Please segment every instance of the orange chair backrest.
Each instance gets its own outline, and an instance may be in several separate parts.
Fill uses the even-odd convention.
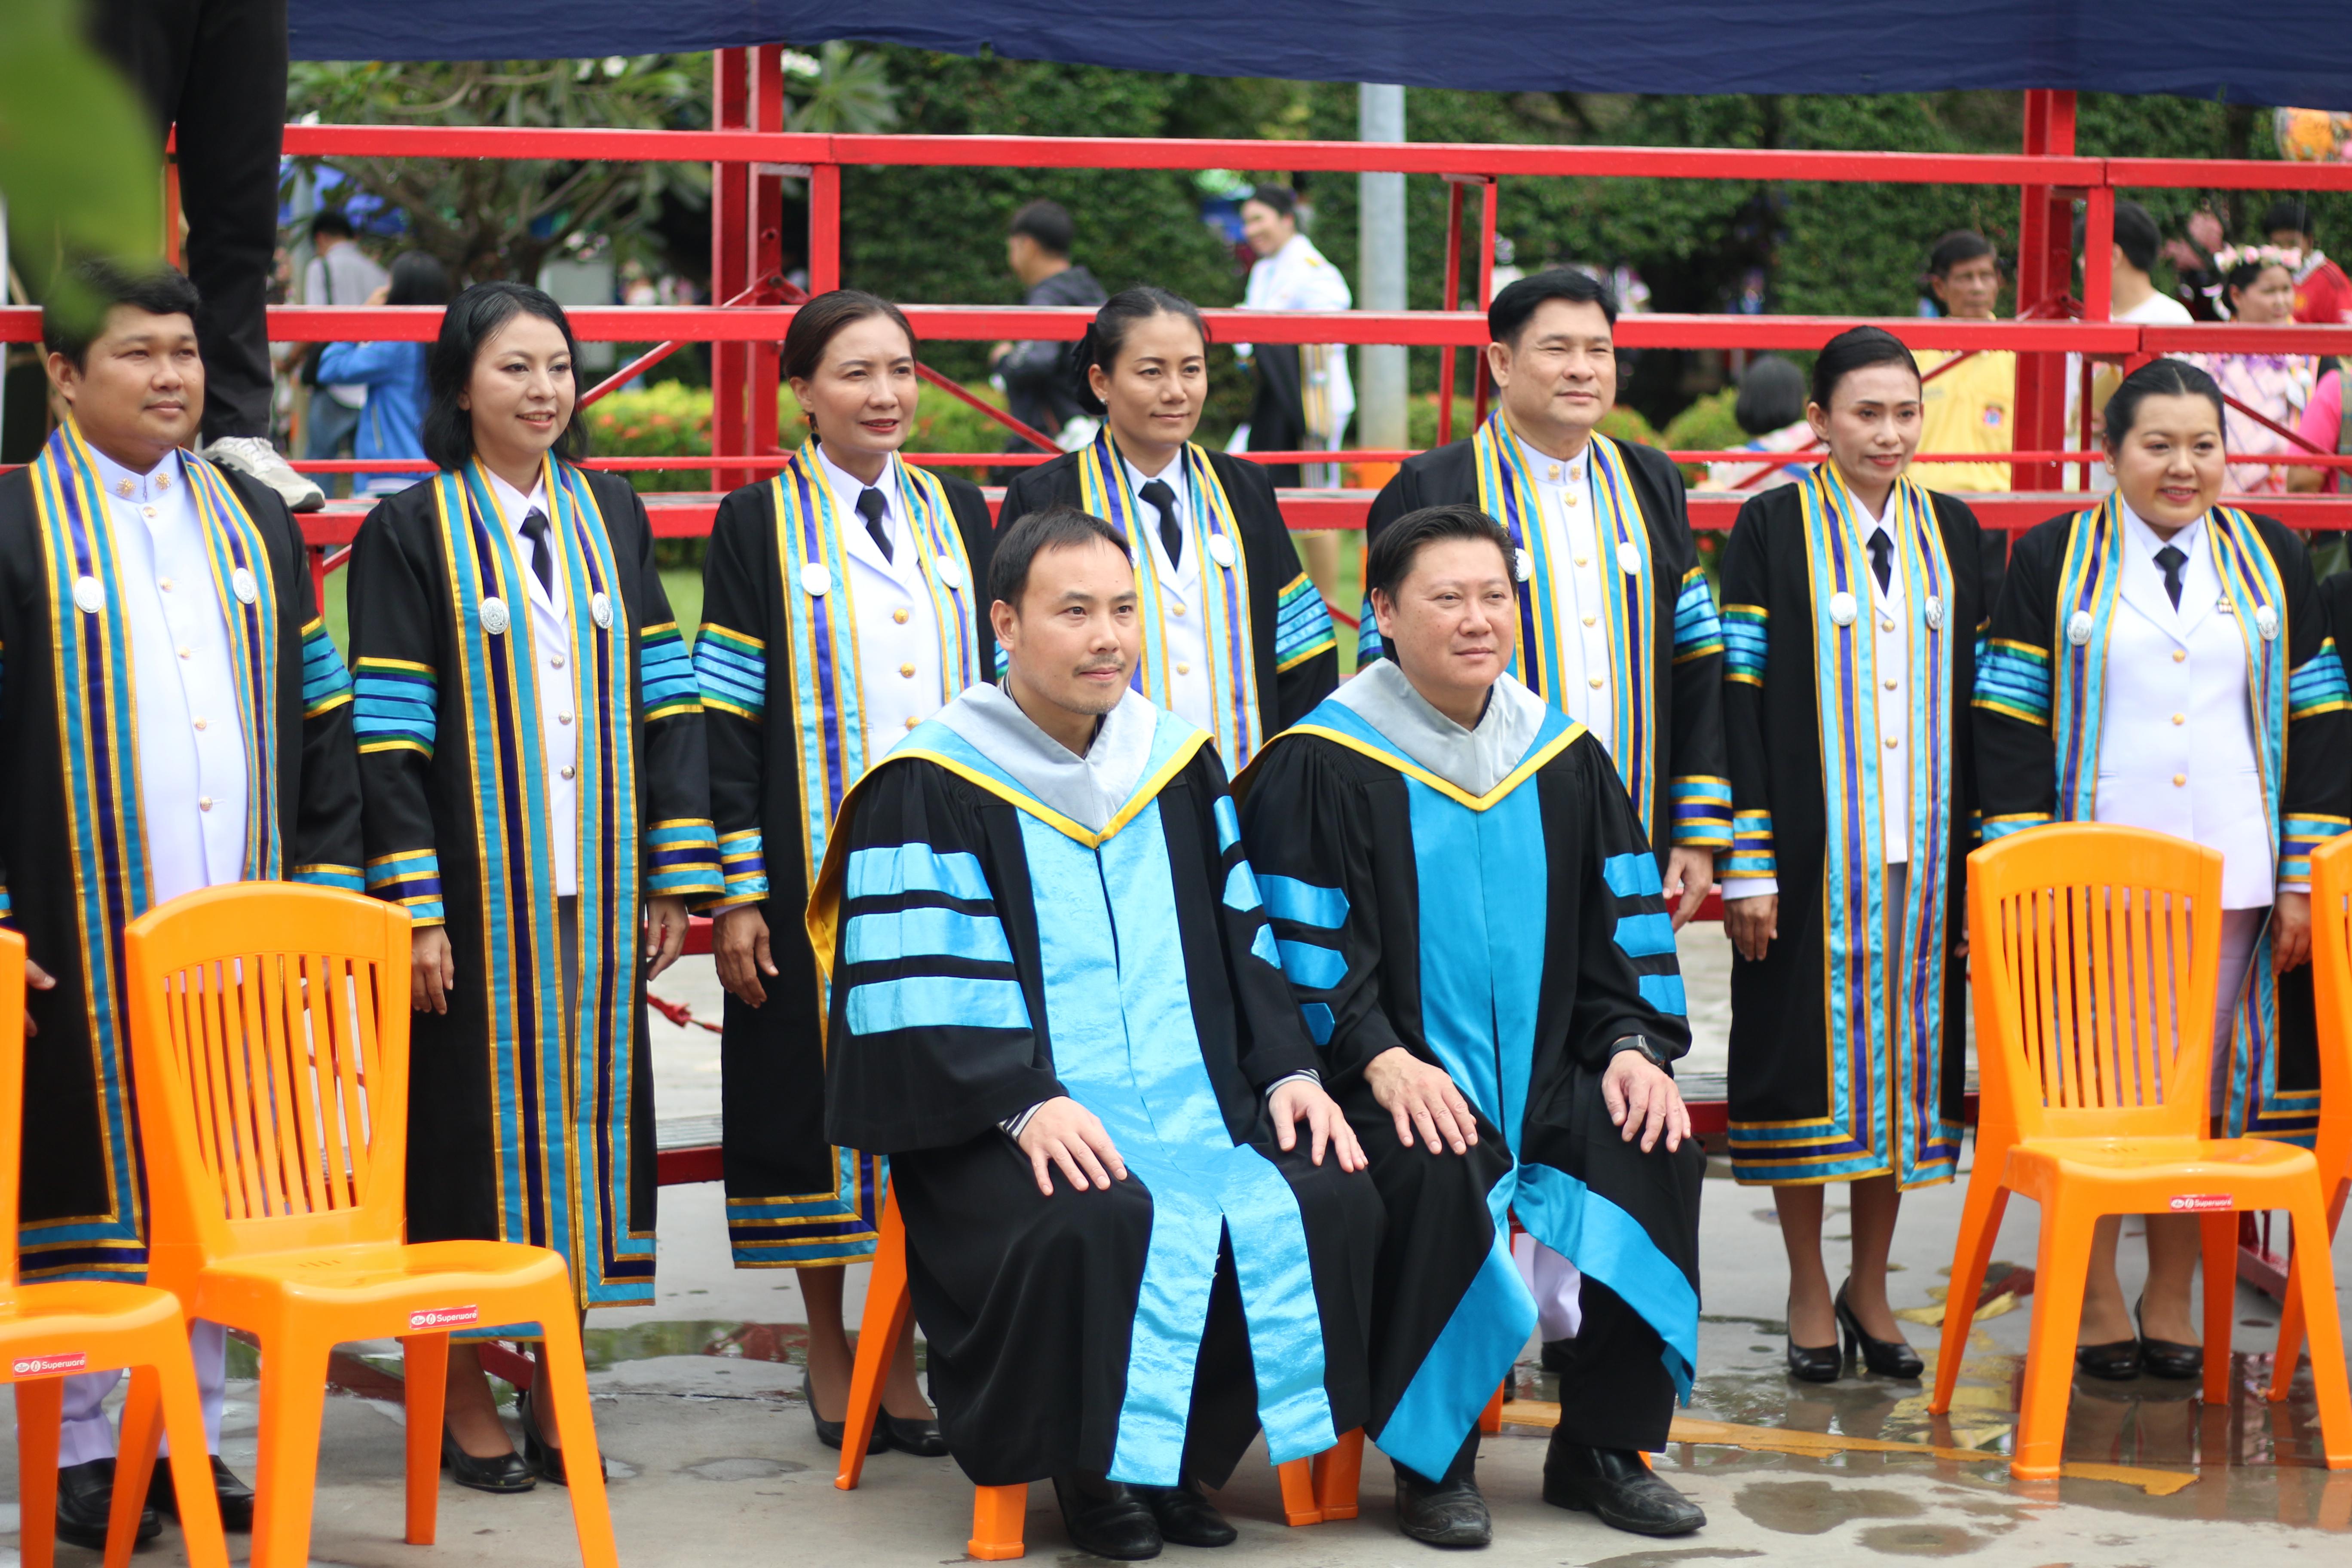
[[[21,1152],[23,1058],[27,995],[26,991],[26,943],[22,934],[0,930],[0,1301],[12,1295],[17,1279],[17,1234]]]
[[[191,893],[146,913],[125,932],[132,1054],[151,1212],[151,1279],[175,1289],[205,1264],[236,1255],[401,1239],[404,1222],[411,921],[403,908],[352,893],[286,883],[237,883]]]
[[[1982,1147],[1997,1147],[2003,1137],[2202,1135],[2206,1125],[2212,1013],[2219,963],[2221,856],[2218,851],[2165,835],[2112,825],[2066,824],[2034,829],[1979,849],[1969,857],[1970,964],[1982,1092]]]
[[[2332,839],[2313,856],[2312,938],[2321,1094],[2320,1120],[2316,1148],[2325,1178],[2341,1173],[2352,1151],[2352,834]]]

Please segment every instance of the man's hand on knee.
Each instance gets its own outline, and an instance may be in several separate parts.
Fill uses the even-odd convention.
[[[1339,1107],[1319,1085],[1302,1078],[1278,1086],[1268,1100],[1280,1148],[1287,1152],[1297,1144],[1296,1124],[1303,1116],[1311,1131],[1310,1155],[1313,1163],[1321,1164],[1328,1145],[1334,1151],[1341,1170],[1353,1173],[1364,1169],[1369,1162]]]
[[[1043,1102],[1032,1114],[1018,1139],[1019,1149],[1029,1157],[1041,1193],[1050,1196],[1055,1193],[1050,1167],[1058,1166],[1074,1191],[1093,1187],[1107,1191],[1128,1173],[1105,1127],[1096,1116],[1069,1097],[1058,1097]]]
[[[1621,1128],[1623,1140],[1631,1142],[1639,1134],[1643,1153],[1653,1150],[1663,1133],[1669,1152],[1677,1151],[1683,1140],[1692,1135],[1689,1113],[1671,1076],[1635,1050],[1622,1050],[1613,1056],[1602,1078],[1604,1101],[1613,1124]]]
[[[1463,1153],[1477,1140],[1476,1121],[1466,1100],[1448,1075],[1400,1046],[1382,1052],[1366,1067],[1365,1077],[1377,1102],[1391,1115],[1401,1144],[1413,1146],[1416,1129],[1430,1152]]]

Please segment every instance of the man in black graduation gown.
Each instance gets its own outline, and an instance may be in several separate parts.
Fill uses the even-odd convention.
[[[1682,984],[1658,867],[1611,760],[1583,726],[1562,717],[1507,672],[1517,622],[1508,536],[1474,506],[1450,505],[1407,514],[1371,547],[1365,574],[1389,658],[1368,668],[1266,750],[1241,781],[1244,831],[1281,957],[1335,1092],[1359,1132],[1389,1214],[1373,1306],[1371,1437],[1395,1464],[1400,1523],[1409,1535],[1442,1546],[1486,1545],[1491,1524],[1475,1480],[1477,1417],[1538,1321],[1538,1305],[1513,1260],[1507,1216],[1580,1275],[1577,1321],[1560,1343],[1560,1415],[1544,1466],[1544,1500],[1639,1533],[1674,1536],[1699,1528],[1705,1514],[1647,1468],[1639,1452],[1664,1447],[1675,1398],[1690,1386],[1697,1331],[1696,1220],[1704,1161],[1667,1065],[1688,1047]]]
[[[317,615],[300,534],[277,492],[189,451],[205,401],[194,286],[168,268],[137,278],[94,264],[77,274],[104,313],[95,325],[49,310],[44,320],[48,374],[69,413],[31,467],[0,477],[0,918],[27,938],[30,963],[18,1270],[24,1279],[143,1280],[147,1266],[144,1199],[134,1138],[121,939],[127,923],[165,900],[218,883],[270,879],[360,889],[360,811],[349,678]],[[119,1373],[68,1379],[58,1501],[58,1536],[95,1550],[105,1547],[116,1439],[100,1404]],[[210,1436],[217,1447],[225,1334],[217,1325],[198,1323],[192,1337]],[[253,1495],[213,1457],[225,1525],[249,1529]],[[157,1467],[149,1501],[171,1507],[169,1468]],[[161,1531],[152,1509],[139,1526],[142,1542]]]
[[[850,791],[826,853],[808,916],[816,951],[831,957],[827,1122],[835,1143],[888,1154],[941,1433],[966,1474],[983,1486],[1052,1477],[1075,1544],[1111,1558],[1156,1556],[1163,1540],[1210,1547],[1235,1538],[1199,1489],[1222,1485],[1261,1425],[1276,1464],[1326,1449],[1368,1414],[1364,1339],[1381,1217],[1354,1134],[1318,1082],[1317,1056],[1283,979],[1215,752],[1202,731],[1127,689],[1137,645],[1134,572],[1119,537],[1105,521],[1059,507],[1025,518],[999,540],[991,570],[992,622],[1009,665],[1003,686],[977,685],[915,730]]]

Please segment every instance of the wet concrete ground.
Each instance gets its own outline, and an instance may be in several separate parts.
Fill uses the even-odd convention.
[[[2011,1433],[2032,1299],[1974,1330],[1951,1419],[1927,1416],[1925,1386],[1856,1376],[1822,1387],[1790,1383],[1781,1368],[1785,1270],[1769,1192],[1736,1186],[1718,1168],[1703,1200],[1701,1381],[1660,1471],[1708,1510],[1708,1526],[1679,1541],[1646,1542],[1540,1503],[1541,1428],[1514,1425],[1486,1442],[1479,1473],[1496,1516],[1496,1542],[1482,1559],[1498,1564],[1657,1568],[1755,1558],[1822,1563],[1961,1557],[1977,1563],[2112,1565],[2352,1561],[2352,1474],[2316,1468],[2307,1370],[2286,1405],[2263,1402],[2277,1311],[2267,1297],[2239,1288],[2232,1403],[2205,1407],[2194,1384],[2077,1383],[2066,1442],[2069,1479],[2042,1486],[2012,1482],[2000,1458]],[[801,1304],[790,1271],[737,1271],[728,1266],[719,1190],[703,1185],[663,1193],[661,1289],[654,1306],[591,1318],[592,1373],[623,1561],[632,1564],[925,1563],[961,1559],[971,1494],[950,1461],[874,1455],[855,1494],[830,1486],[837,1456],[817,1445],[800,1396]],[[576,1563],[563,1490],[496,1499],[443,1485],[438,1546],[402,1544],[401,1414],[386,1380],[329,1400],[320,1475],[313,1561],[362,1566]],[[1386,1463],[1368,1454],[1360,1518],[1296,1531],[1282,1525],[1273,1473],[1253,1454],[1219,1500],[1244,1533],[1216,1563],[1381,1568],[1430,1558],[1395,1531]],[[1961,1201],[1958,1184],[1910,1194],[1895,1240],[1897,1309],[1936,1307]],[[657,1026],[663,1116],[716,1114],[716,1036]],[[1712,930],[1686,938],[1685,960],[1695,1005],[1693,1070],[1721,1069],[1721,937]],[[1046,1486],[1031,1491],[1030,1555],[1076,1563]],[[225,1451],[249,1476],[254,1458],[253,1383],[232,1380]],[[1529,1348],[1511,1415],[1540,1421],[1558,1393]],[[2035,1209],[2012,1204],[1995,1258],[2032,1267]],[[667,977],[658,989],[715,1020],[718,994],[706,971]],[[0,1568],[14,1563],[14,1505],[0,1505]],[[178,1534],[171,1528],[141,1563],[179,1563]],[[352,1347],[385,1373],[398,1370],[394,1346]],[[1933,1366],[1936,1328],[1916,1321],[1906,1329]],[[1846,1232],[1834,1191],[1828,1226],[1835,1266]],[[2139,1247],[2126,1244],[2126,1293],[2137,1293]],[[1839,1447],[1874,1443],[1944,1449],[1945,1455]],[[60,1548],[66,1568],[97,1563],[97,1554]],[[851,1274],[850,1312],[862,1301],[863,1269]]]

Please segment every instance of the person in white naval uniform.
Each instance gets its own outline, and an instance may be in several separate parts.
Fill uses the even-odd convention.
[[[715,960],[727,992],[721,1047],[726,1185],[732,1254],[738,1268],[795,1267],[809,1316],[808,1403],[821,1442],[839,1446],[853,1361],[842,1318],[845,1266],[872,1256],[886,1169],[875,1155],[828,1142],[824,1120],[824,991],[802,912],[843,794],[908,732],[995,667],[982,585],[992,543],[988,510],[974,484],[901,462],[918,404],[914,335],[898,310],[873,294],[837,289],[803,304],[785,337],[782,369],[811,425],[811,437],[775,478],[740,489],[721,503],[705,563],[703,619],[696,647],[726,889],[712,904]],[[924,1456],[945,1453],[905,1345],[895,1358],[872,1445]]]
[[[1245,348],[1258,373],[1257,391],[1240,450],[1338,449],[1356,406],[1344,344],[1271,344]],[[1260,184],[1240,206],[1246,241],[1259,259],[1251,266],[1242,309],[1296,311],[1341,311],[1352,309],[1352,295],[1344,276],[1298,227],[1297,192],[1285,184]],[[1276,485],[1305,483],[1317,489],[1339,484],[1336,465],[1317,464],[1305,468],[1284,465],[1273,470]]]
[[[2045,521],[2019,540],[1978,684],[1980,793],[1988,841],[2053,821],[2098,820],[2161,831],[2220,849],[2224,857],[2220,983],[2211,1030],[2210,1110],[2226,1133],[2310,1142],[2319,1101],[2310,974],[2309,855],[2347,827],[2352,804],[2352,734],[2346,677],[2302,542],[2278,521],[2216,504],[2225,479],[2222,395],[2207,372],[2163,358],[2128,375],[2106,405],[2105,463],[2116,487],[2097,508]],[[2101,1222],[2091,1261],[2076,1360],[2094,1376],[2196,1378],[2201,1371],[2200,1333],[2189,1300],[2200,1250],[2194,1215],[2147,1216],[2148,1281],[2135,1310],[2116,1277],[2116,1221]]]
[[[26,935],[31,961],[19,1266],[27,1279],[142,1279],[146,1261],[121,979],[121,928],[155,905],[196,889],[247,879],[297,879],[359,889],[360,812],[349,678],[314,609],[300,535],[277,492],[192,455],[206,384],[194,325],[199,297],[185,277],[167,269],[133,277],[94,264],[78,274],[104,313],[95,329],[51,306],[43,320],[49,378],[68,416],[32,467],[0,478],[0,919]],[[96,1550],[105,1547],[117,1436],[101,1403],[121,1374],[110,1371],[66,1380],[56,1528],[61,1538]],[[226,1335],[200,1321],[191,1334],[223,1523],[249,1529],[253,1494],[217,1458]],[[157,1467],[137,1538],[153,1539],[173,1500],[168,1468]]]

